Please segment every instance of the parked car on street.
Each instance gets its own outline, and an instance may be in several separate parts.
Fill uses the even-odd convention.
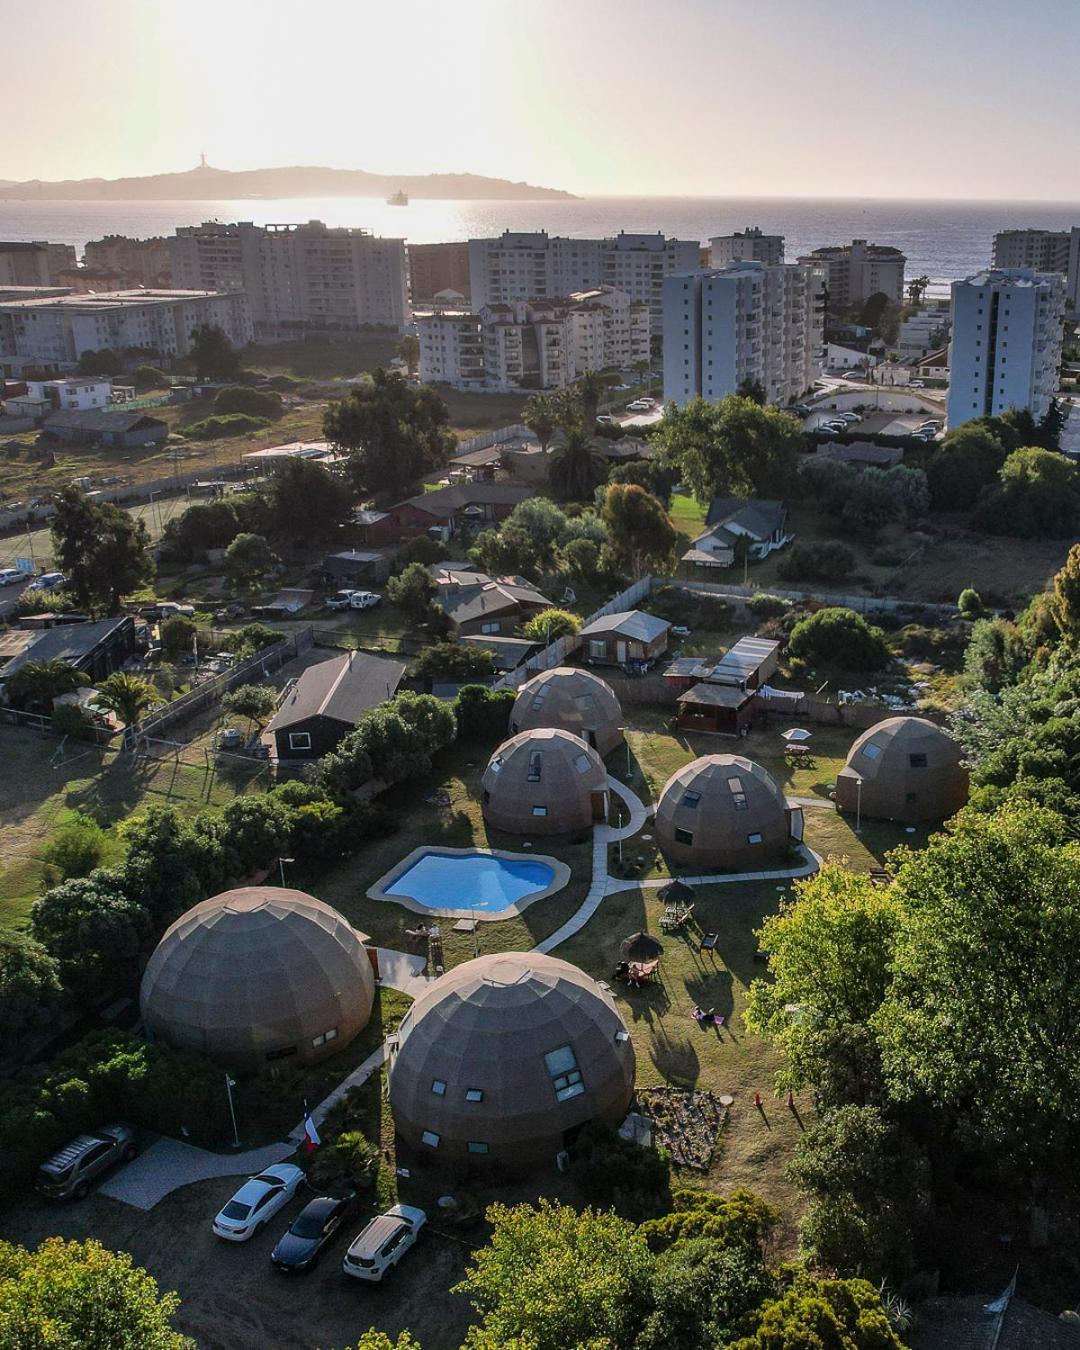
[[[289,1272],[300,1271],[310,1268],[316,1261],[323,1247],[338,1229],[352,1206],[355,1196],[351,1193],[341,1197],[320,1196],[307,1204],[275,1246],[270,1259],[277,1269]]]
[[[616,418],[610,414],[599,414],[596,419],[597,423],[604,425],[614,425],[616,422]]]
[[[91,1181],[117,1162],[131,1160],[135,1155],[134,1131],[131,1126],[119,1122],[79,1136],[59,1150],[38,1168],[36,1188],[41,1194],[58,1199],[81,1199],[86,1195]]]
[[[285,1163],[272,1165],[256,1176],[248,1179],[215,1217],[212,1227],[215,1234],[228,1241],[245,1242],[293,1197],[304,1178],[304,1173],[300,1168]]]
[[[23,579],[25,574],[13,568],[0,569],[0,585],[5,587],[16,583]]]
[[[60,572],[48,572],[34,579],[26,589],[33,591],[49,591],[63,587],[66,582],[66,576]]]
[[[425,1212],[415,1207],[399,1204],[372,1220],[352,1242],[344,1259],[343,1270],[347,1275],[370,1282],[379,1282],[416,1242],[427,1217]]]
[[[175,616],[194,617],[195,611],[194,605],[167,601],[159,603],[157,607],[158,617],[163,620]]]

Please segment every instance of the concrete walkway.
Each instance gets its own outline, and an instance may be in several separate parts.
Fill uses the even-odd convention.
[[[653,814],[654,806],[646,807],[632,790],[615,778],[609,777],[609,786],[614,793],[622,799],[630,814],[630,820],[626,825],[619,827],[606,827],[608,831],[607,838],[612,842],[633,837],[643,828],[649,815]]]
[[[382,1066],[386,1057],[386,1044],[384,1041],[380,1046],[338,1084],[330,1094],[315,1106],[308,1109],[315,1126],[320,1126],[330,1108],[343,1098],[350,1089],[361,1086]],[[289,1134],[290,1150],[303,1141],[305,1123],[302,1119]]]
[[[392,988],[414,999],[428,987],[430,980],[424,973],[427,967],[427,962],[424,956],[381,947],[376,949],[379,962],[380,982],[383,986]]]
[[[804,797],[790,796],[785,799],[791,804],[806,808],[814,808],[835,810],[835,803],[831,800],[827,798],[813,797]]]
[[[749,882],[786,881],[811,876],[819,870],[822,861],[819,855],[805,845],[799,845],[800,850],[804,856],[804,862],[793,868],[768,870],[756,872],[713,874],[678,878],[689,885],[700,886]],[[669,883],[672,878],[655,878],[643,880],[632,879],[628,880],[610,879],[608,885],[608,894],[641,888],[657,889]]]
[[[227,1154],[216,1153],[173,1139],[161,1138],[125,1166],[115,1172],[98,1188],[99,1192],[141,1210],[150,1210],[172,1191],[193,1183],[211,1178],[255,1175],[266,1167],[290,1156],[296,1147],[291,1143],[279,1143],[252,1150]]]

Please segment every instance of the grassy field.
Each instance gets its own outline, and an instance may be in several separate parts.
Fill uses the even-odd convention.
[[[677,529],[691,540],[701,534],[705,527],[706,510],[693,495],[687,492],[676,492],[672,497],[669,513]]]
[[[381,366],[387,366],[397,352],[399,336],[393,331],[374,331],[351,336],[341,341],[328,341],[320,339],[300,340],[250,347],[244,354],[244,367],[270,375],[284,375],[300,380],[324,381],[350,379]]]

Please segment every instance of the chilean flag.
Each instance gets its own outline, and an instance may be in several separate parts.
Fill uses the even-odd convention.
[[[307,1153],[311,1153],[315,1151],[322,1142],[314,1122],[311,1117],[310,1112],[306,1111],[304,1121],[305,1148]]]

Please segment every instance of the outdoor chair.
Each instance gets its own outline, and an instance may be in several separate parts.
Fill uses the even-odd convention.
[[[715,932],[707,932],[702,937],[699,944],[699,951],[707,951],[714,952],[717,948],[719,934]]]

